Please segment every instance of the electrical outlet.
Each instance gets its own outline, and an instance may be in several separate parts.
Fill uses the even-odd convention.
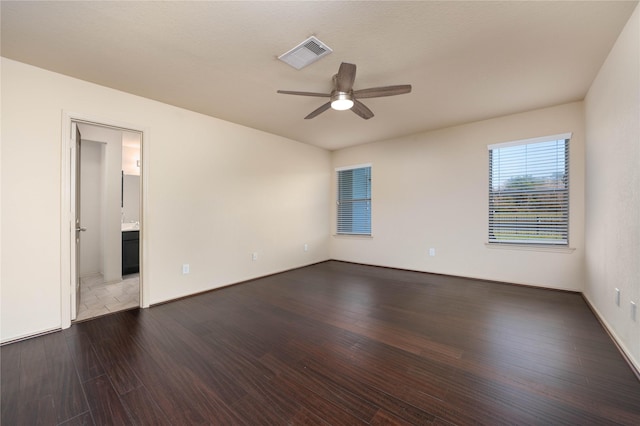
[[[620,306],[620,290],[617,288],[615,288],[615,304],[618,306]]]
[[[308,244],[304,244],[303,250],[306,252],[308,251]]]
[[[632,320],[632,321],[636,321],[637,315],[637,306],[635,302],[631,301],[630,304],[630,316]]]
[[[429,251],[429,256],[436,256],[436,252],[435,248],[430,248]]]
[[[190,273],[190,265],[188,264],[183,264],[182,267],[182,274],[185,275]]]
[[[252,255],[252,261],[257,261],[258,259],[258,252],[253,252]]]

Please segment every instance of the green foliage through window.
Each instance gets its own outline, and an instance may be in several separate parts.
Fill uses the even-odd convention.
[[[543,138],[517,143],[502,144],[489,147],[489,243],[550,244],[568,245],[569,201],[569,135],[560,135],[564,137]]]
[[[338,185],[337,192],[337,234],[371,235],[371,166],[361,167],[337,170],[337,177]]]

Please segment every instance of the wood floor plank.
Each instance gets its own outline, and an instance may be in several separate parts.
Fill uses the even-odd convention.
[[[138,387],[125,394],[120,396],[121,401],[133,420],[135,424],[144,425],[153,425],[162,426],[171,424],[166,414],[164,414],[146,388],[142,387]]]
[[[167,317],[163,323],[154,322],[153,332],[158,334],[153,336],[160,336],[160,342],[157,337],[140,344],[144,346],[162,352],[161,356],[155,358],[163,361],[164,368],[171,369],[174,364],[182,365],[194,374],[224,401],[230,405],[248,393],[242,387],[236,378],[222,365],[226,358],[210,346],[205,338],[200,338]],[[185,352],[185,347],[191,348]]]
[[[203,413],[209,424],[221,424],[226,425],[245,424],[245,423],[231,405],[225,402],[218,393],[213,390],[207,383],[203,381],[191,371],[187,370],[184,374],[196,392],[190,399],[190,405],[197,407],[200,413]]]
[[[239,398],[247,394],[236,383],[215,364],[215,357],[209,352],[203,352],[209,347],[203,342],[198,342],[194,350],[186,350],[194,341],[190,333],[177,327],[171,318],[167,318],[167,322],[163,324],[158,318],[159,313],[144,312],[137,320],[145,324],[145,332],[136,333],[134,340],[143,352],[138,359],[130,359],[131,364],[140,380],[161,409],[169,417],[171,424],[210,424],[215,418],[230,418],[232,425],[238,418],[227,408]],[[187,335],[179,336],[182,332]]]
[[[307,374],[311,374],[320,379],[332,382],[339,386],[344,388],[377,406],[390,412],[398,415],[414,424],[428,424],[436,417],[432,414],[421,410],[410,404],[405,402],[397,397],[362,382],[357,375],[351,370],[343,366],[339,367],[334,364],[330,369],[314,360],[306,360],[303,368]]]
[[[96,425],[115,425],[113,424],[123,425],[134,424],[106,375],[103,375],[88,381],[83,384],[91,412],[92,417]]]
[[[30,339],[19,343],[21,349],[20,366],[20,399],[26,396],[39,400],[41,398],[51,394],[51,378],[47,367],[45,347],[44,346],[45,341],[44,338],[36,339]]]
[[[99,342],[94,345],[95,351],[104,369],[105,373],[109,378],[118,395],[122,395],[142,386],[142,384],[138,378],[135,371],[129,364],[128,358],[131,357],[122,346],[110,339],[106,339]]]
[[[177,425],[372,424],[376,425],[559,424],[640,424],[640,384],[580,294],[329,261],[145,309],[121,312],[73,325],[69,330],[1,346],[1,423],[9,425],[36,424],[72,425],[131,424]]]
[[[56,414],[57,422],[61,422],[79,415],[87,411],[88,407],[83,389],[72,357],[64,335],[60,332],[56,332],[42,337],[44,343],[47,369],[48,371],[47,375],[51,384],[51,395]]]
[[[57,419],[55,405],[52,395],[47,395],[37,400],[29,400],[20,410],[20,417],[21,419],[18,424],[48,425],[57,424]]]
[[[56,402],[53,395],[48,395],[39,400],[37,408],[38,417],[34,424],[43,425],[53,424],[58,423],[59,414],[57,414],[56,406]]]
[[[0,400],[1,414],[0,423],[5,425],[18,424],[18,413],[20,397],[20,377],[21,355],[21,346],[19,342],[14,344],[3,346],[1,349],[0,363],[1,367],[0,374],[0,379],[3,383],[0,387]]]
[[[202,394],[195,389],[188,375],[183,374],[183,367],[173,367],[166,369],[156,363],[155,359],[150,360],[145,364],[139,366],[137,372],[153,400],[168,417],[171,424],[190,424],[195,425],[208,424],[207,416],[201,408],[200,400],[203,399]],[[156,354],[153,358],[160,358]]]
[[[59,424],[58,426],[90,426],[94,425],[93,420],[89,411],[81,414],[80,415],[67,420],[64,422]]]
[[[370,424],[373,426],[410,426],[412,424],[394,415],[383,410],[378,410],[378,411],[372,420]]]
[[[282,376],[296,383],[305,387],[329,401],[344,411],[365,422],[369,422],[378,410],[378,407],[366,400],[331,382],[319,379],[305,372],[304,369],[300,370],[289,363],[283,362],[282,357],[269,353],[262,357],[260,362],[268,366]]]
[[[267,404],[263,401],[252,395],[248,394],[234,403],[231,407],[241,418],[243,423],[250,425],[272,425],[287,424],[287,419],[280,416]]]
[[[314,414],[321,419],[331,425],[339,425],[343,424],[354,425],[365,424],[369,423],[358,418],[342,408],[341,404],[334,404],[329,400],[293,380],[287,376],[280,376],[272,381],[273,384],[284,390],[286,395],[295,400],[310,413]]]
[[[57,424],[57,419],[53,397],[54,388],[51,383],[56,380],[48,366],[45,345],[45,335],[41,338],[27,340],[19,343],[21,351],[20,360],[20,377],[17,401],[17,417],[16,424]]]
[[[290,423],[294,425],[307,425],[311,426],[315,425],[320,426],[330,426],[330,424],[326,422],[321,418],[303,407],[293,416]]]
[[[100,362],[91,342],[86,332],[79,332],[67,333],[65,330],[66,341],[75,364],[79,377],[82,382],[86,381],[104,374],[104,368]],[[73,328],[74,332],[77,329]]]

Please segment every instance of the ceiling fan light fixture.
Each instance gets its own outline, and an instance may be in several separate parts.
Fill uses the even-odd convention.
[[[344,92],[337,92],[331,96],[331,108],[335,110],[341,111],[350,109],[353,107],[354,103],[350,93]]]

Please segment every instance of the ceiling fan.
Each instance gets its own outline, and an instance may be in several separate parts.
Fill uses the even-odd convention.
[[[387,86],[356,90],[352,90],[356,74],[356,65],[343,62],[340,66],[338,73],[333,76],[333,89],[330,94],[309,92],[278,90],[277,93],[284,94],[330,98],[330,101],[324,104],[306,116],[305,119],[312,119],[330,108],[337,110],[346,110],[350,109],[356,114],[364,119],[369,119],[373,117],[374,113],[362,103],[358,99],[392,96],[410,93],[412,88],[411,85],[401,85]]]

